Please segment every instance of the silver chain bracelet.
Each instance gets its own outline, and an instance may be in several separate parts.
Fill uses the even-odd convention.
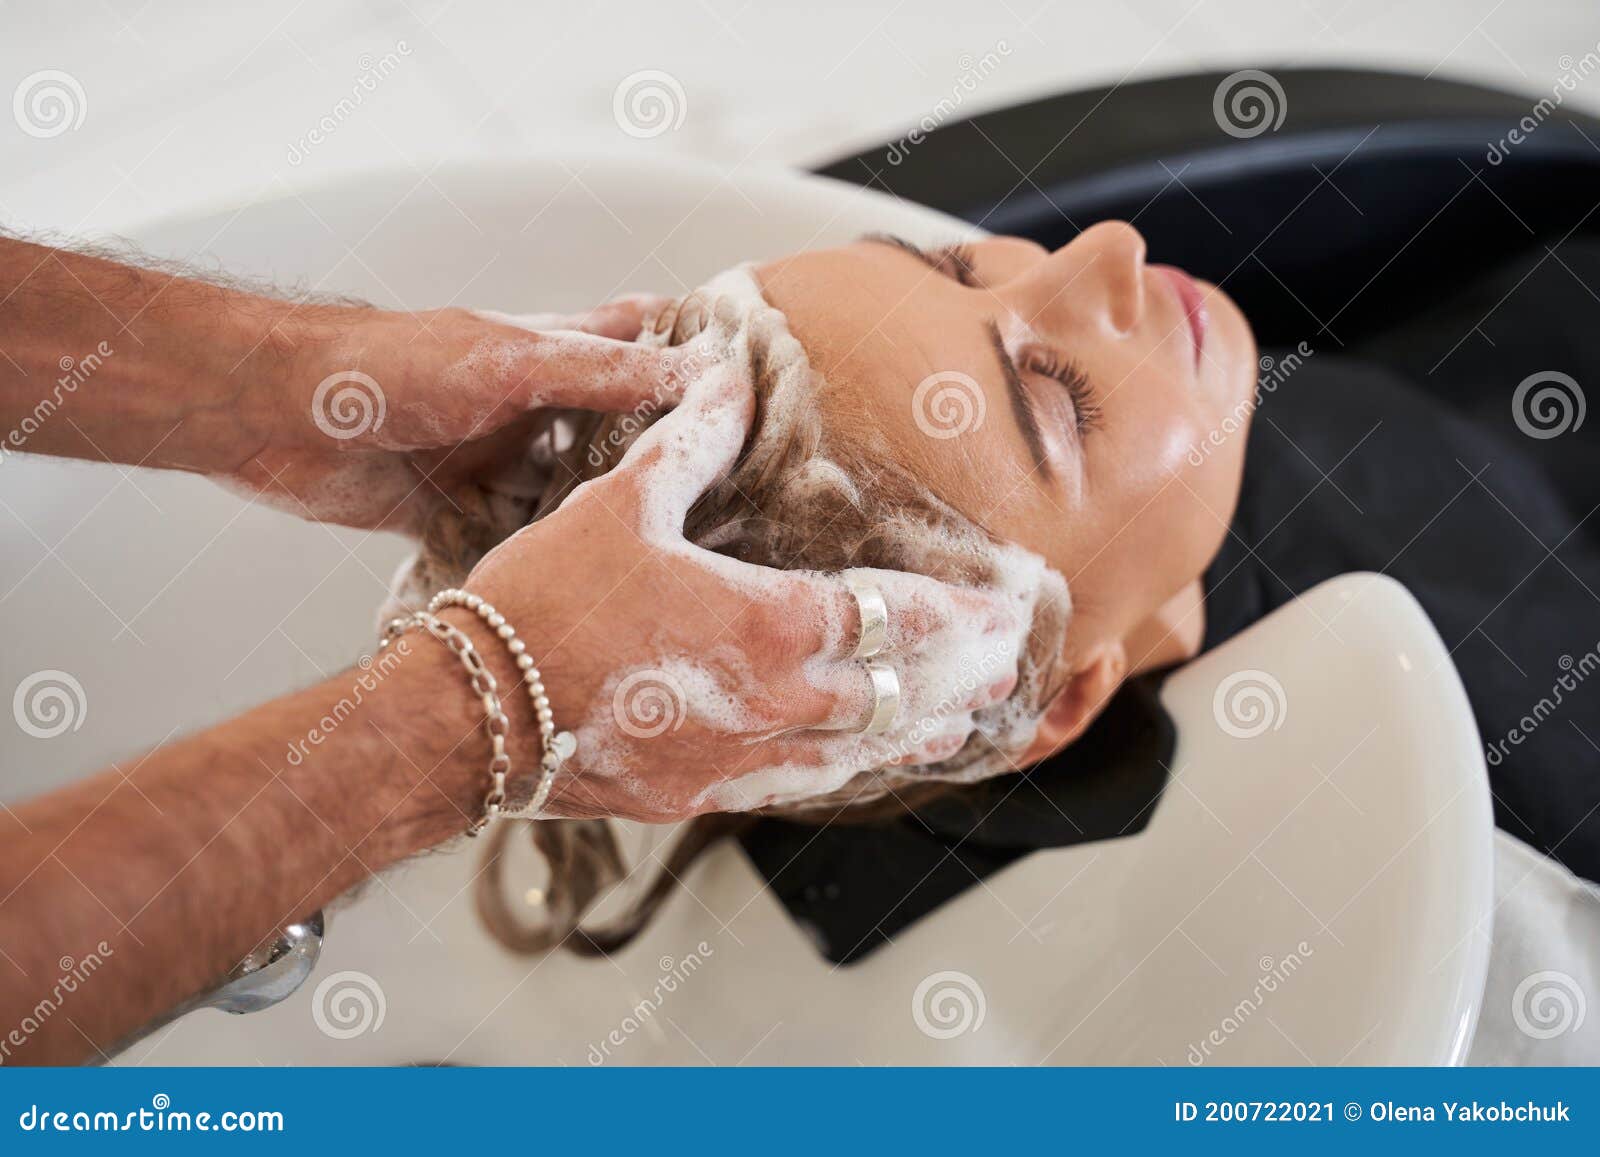
[[[390,621],[384,628],[380,651],[413,626],[420,626],[446,645],[461,661],[470,675],[472,689],[481,699],[492,750],[489,766],[491,785],[484,799],[484,813],[467,828],[467,835],[476,836],[495,818],[508,814],[506,783],[512,767],[505,743],[510,724],[498,694],[498,683],[467,634],[437,617],[437,612],[448,606],[459,606],[475,612],[506,644],[518,669],[524,674],[528,694],[536,716],[541,741],[540,780],[524,811],[538,813],[548,800],[557,770],[576,751],[576,740],[570,731],[557,732],[541,675],[513,626],[490,604],[477,595],[450,588],[435,595],[424,612]]]

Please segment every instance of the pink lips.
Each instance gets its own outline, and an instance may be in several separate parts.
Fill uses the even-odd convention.
[[[1188,322],[1194,351],[1195,363],[1199,365],[1208,325],[1205,296],[1199,287],[1187,273],[1175,267],[1163,265],[1151,266],[1164,275],[1174,289]]]

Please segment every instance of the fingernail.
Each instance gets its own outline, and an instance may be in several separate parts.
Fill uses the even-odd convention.
[[[1010,696],[1017,686],[1019,676],[1013,672],[990,686],[991,703],[1001,701]]]
[[[968,703],[968,710],[977,710],[1005,700],[1014,690],[1018,681],[1017,675],[1013,673],[981,689]]]

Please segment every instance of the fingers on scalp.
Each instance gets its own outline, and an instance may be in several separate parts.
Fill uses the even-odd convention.
[[[973,730],[972,721],[968,716],[963,727],[943,731],[904,750],[903,754],[892,760],[890,766],[915,766],[937,763],[952,757],[965,746]]]
[[[615,298],[598,306],[585,317],[584,330],[600,336],[631,341],[639,337],[647,324],[671,306],[671,298],[651,293],[630,293]]]
[[[914,652],[933,638],[955,626],[979,635],[1004,635],[1019,631],[1025,622],[1012,598],[1003,592],[951,584],[913,573],[862,568],[845,572],[847,576],[876,586],[884,596],[889,618],[886,650]]]
[[[811,725],[817,729],[825,731],[858,732],[871,716],[875,705],[875,696],[871,679],[862,662],[829,663],[816,678],[816,683],[826,702],[827,710]]]
[[[949,589],[939,582],[917,574],[868,568],[856,568],[845,572],[846,596],[851,602],[849,620],[852,624],[846,648],[853,647],[860,635],[860,614],[848,586],[853,583],[874,587],[883,596],[888,618],[884,650],[904,654],[917,650],[927,639],[947,626],[951,618],[944,593]]]
[[[675,520],[678,527],[694,502],[733,468],[742,450],[755,410],[754,391],[746,376],[721,363],[707,368],[689,384],[680,403],[645,432],[626,453],[621,468],[634,470],[647,478],[646,493],[661,517]]]

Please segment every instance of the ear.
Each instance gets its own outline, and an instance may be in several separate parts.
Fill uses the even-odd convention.
[[[1127,653],[1123,644],[1118,641],[1098,646],[1073,673],[1051,701],[1040,721],[1034,740],[1019,762],[1019,766],[1027,767],[1057,752],[1078,738],[1105,706],[1124,680],[1128,667]]]

